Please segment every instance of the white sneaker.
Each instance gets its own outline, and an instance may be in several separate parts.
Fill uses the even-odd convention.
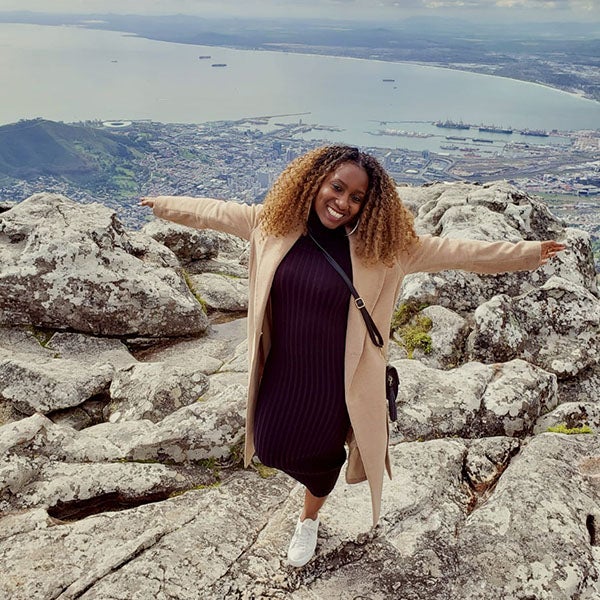
[[[313,520],[307,518],[303,521],[298,520],[293,536],[290,542],[287,556],[289,564],[295,567],[300,567],[304,565],[311,559],[314,554],[317,542],[317,534],[319,523],[319,519]]]

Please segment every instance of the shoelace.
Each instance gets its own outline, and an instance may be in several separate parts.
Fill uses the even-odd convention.
[[[303,527],[302,523],[297,523],[293,543],[293,549],[299,548],[304,551],[309,545],[314,534],[308,526]]]

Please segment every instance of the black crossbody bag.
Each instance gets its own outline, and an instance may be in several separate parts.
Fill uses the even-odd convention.
[[[342,278],[348,287],[354,299],[355,304],[360,311],[365,323],[367,330],[374,345],[379,348],[383,348],[384,343],[381,335],[357,290],[342,268],[328,252],[321,246],[309,231],[308,235],[315,244],[323,253],[327,260]],[[390,365],[386,365],[385,386],[390,419],[392,421],[396,421],[397,417],[397,410],[396,401],[399,383],[399,378],[396,368]]]

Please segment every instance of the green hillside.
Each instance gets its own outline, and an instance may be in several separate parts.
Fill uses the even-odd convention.
[[[84,188],[93,189],[100,185],[118,188],[131,187],[123,175],[131,172],[134,160],[147,150],[145,143],[121,133],[117,134],[94,127],[72,125],[40,119],[22,121],[0,127],[0,181],[19,179],[31,180],[41,176],[52,176],[66,179]]]

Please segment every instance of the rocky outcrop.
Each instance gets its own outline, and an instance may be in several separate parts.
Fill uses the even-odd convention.
[[[199,301],[206,304],[212,319],[247,307],[247,243],[232,237],[155,222],[138,232],[127,232],[108,208],[77,205],[61,197],[42,193],[0,214],[0,305],[5,323],[0,330],[0,597],[12,600],[138,598],[171,598],[179,600],[362,598],[416,600],[592,600],[599,597],[600,413],[599,301],[587,235],[563,227],[541,203],[504,182],[483,185],[441,184],[400,190],[415,213],[418,230],[440,235],[512,240],[557,238],[566,242],[570,250],[533,273],[486,276],[448,272],[407,277],[397,309],[403,325],[395,331],[389,354],[400,373],[398,421],[390,426],[390,458],[395,478],[385,483],[381,522],[372,530],[368,487],[340,482],[323,508],[317,555],[304,569],[287,566],[285,552],[303,499],[303,489],[286,476],[255,462],[241,469],[248,363],[245,319],[209,324]],[[547,432],[560,425],[560,431],[593,431],[576,435]]]
[[[0,216],[0,319],[3,324],[24,324],[110,336],[174,336],[203,332],[207,325],[206,316],[180,275],[175,270],[145,261],[145,255],[137,255],[128,235],[113,211],[100,205],[83,206],[58,195],[38,193]]]

